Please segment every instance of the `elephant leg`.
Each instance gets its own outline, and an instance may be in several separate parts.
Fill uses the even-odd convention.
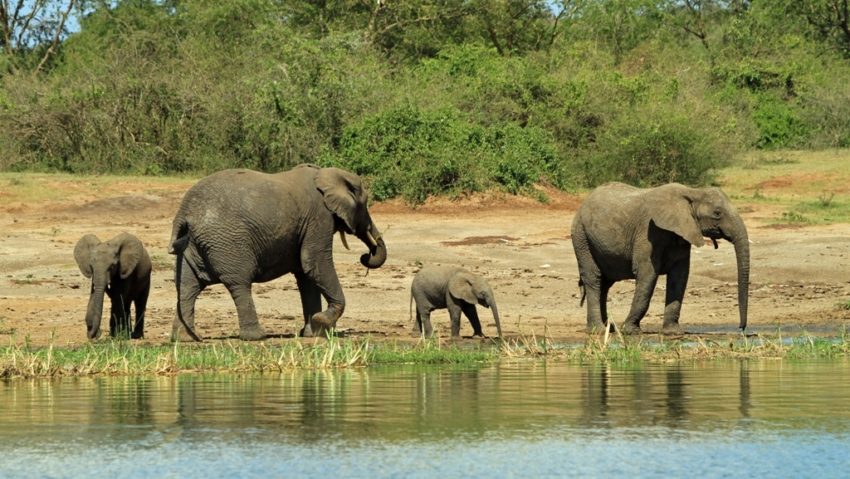
[[[135,322],[131,336],[132,339],[139,339],[144,337],[144,321],[146,309],[146,305],[149,293],[149,286],[134,300],[135,310]]]
[[[689,258],[676,263],[667,273],[664,320],[662,330],[666,334],[677,334],[681,333],[681,329],[679,325],[679,318],[683,299],[689,276]]]
[[[317,285],[305,274],[296,272],[295,276],[301,299],[304,324],[300,332],[300,336],[307,337],[324,334],[325,328],[318,324],[313,329],[311,318],[316,314],[322,311],[321,292]]]
[[[187,326],[194,334],[195,328],[194,322],[195,310],[195,303],[197,298],[206,286],[195,274],[184,258],[178,269],[179,277],[175,278],[177,285],[178,298],[177,305],[178,310],[173,321],[172,332],[171,338],[174,340],[180,339],[187,340],[191,339],[189,333],[184,330]],[[181,332],[187,336],[181,338]]]
[[[639,272],[636,276],[636,286],[630,310],[622,327],[622,331],[627,334],[640,334],[640,322],[647,312],[651,298],[657,282],[658,276],[654,271]]]
[[[417,318],[415,331],[417,335],[423,335],[427,338],[431,338],[433,335],[433,329],[430,317],[431,311],[430,307],[417,307],[416,316]]]
[[[460,323],[462,308],[458,305],[450,302],[447,307],[450,317],[451,335],[454,339],[460,336]]]
[[[235,282],[227,281],[227,278],[223,278],[223,282],[230,294],[236,306],[238,315],[240,334],[240,338],[244,340],[260,340],[265,338],[265,333],[259,324],[252,296],[250,282]]]
[[[587,331],[590,332],[602,330],[607,323],[607,306],[606,308],[607,291],[604,287],[604,280],[598,268],[593,264],[590,271],[581,270],[581,281],[584,287],[584,293],[587,304]]]
[[[124,311],[125,311],[123,295],[116,293],[110,295],[111,304],[110,317],[110,337],[119,337],[125,329],[123,327],[124,323]]]
[[[462,311],[469,321],[473,329],[473,337],[484,337],[480,321],[477,313],[477,309],[475,305],[471,304],[464,304],[462,307]]]
[[[123,309],[120,323],[120,333],[122,338],[129,338],[131,335],[131,327],[130,320],[131,316],[130,314],[131,310],[132,302],[127,294],[123,294],[122,297],[122,301]]]
[[[600,285],[600,295],[599,300],[600,314],[601,320],[603,325],[611,325],[608,321],[608,315],[607,306],[608,294],[614,282],[607,280],[603,278]]]
[[[603,294],[603,283],[604,279],[601,270],[594,260],[592,256],[587,238],[583,228],[579,227],[573,231],[572,241],[580,275],[580,284],[583,288],[583,298],[587,303],[587,323],[586,328],[588,332],[600,331],[607,324],[605,316],[605,299],[608,294]]]
[[[305,274],[316,286],[328,304],[327,309],[314,314],[311,318],[312,321],[326,328],[333,328],[345,310],[345,300],[337,274],[334,267],[331,251],[327,251],[321,254],[314,255],[306,251],[302,251],[302,266]]]

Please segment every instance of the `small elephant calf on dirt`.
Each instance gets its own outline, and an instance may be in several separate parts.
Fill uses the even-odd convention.
[[[429,314],[436,309],[447,308],[451,319],[451,337],[460,337],[460,316],[462,311],[473,327],[474,336],[484,337],[476,308],[476,304],[491,308],[499,336],[501,337],[500,321],[492,289],[483,278],[459,267],[447,266],[426,266],[419,271],[414,278],[411,289],[411,310],[414,299],[416,303],[416,323],[413,330],[418,334],[424,333],[426,337],[432,337],[433,331]]]
[[[111,301],[110,328],[110,337],[130,335],[134,339],[144,337],[144,317],[150,286],[152,264],[148,253],[139,239],[129,233],[122,233],[109,241],[101,242],[95,235],[87,234],[79,240],[74,250],[74,257],[83,275],[92,279],[90,295],[86,317],[87,334],[90,339],[99,338],[104,294],[108,295]],[[131,303],[135,303],[135,324],[131,333],[129,319]]]

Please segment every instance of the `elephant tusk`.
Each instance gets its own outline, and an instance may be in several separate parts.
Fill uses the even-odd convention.
[[[371,233],[372,232],[367,231],[366,234],[366,236],[369,241],[373,247],[378,247],[378,244],[376,240]]]
[[[347,242],[347,240],[344,232],[343,231],[339,231],[341,241],[346,250],[350,250],[350,248]]]

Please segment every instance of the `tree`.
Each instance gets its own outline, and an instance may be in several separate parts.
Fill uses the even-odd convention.
[[[2,52],[4,67],[7,73],[13,73],[27,65],[33,65],[36,72],[42,70],[55,53],[63,38],[68,35],[67,21],[78,2],[77,0],[0,0],[0,48]]]

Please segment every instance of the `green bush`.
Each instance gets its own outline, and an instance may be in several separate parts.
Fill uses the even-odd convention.
[[[542,130],[507,124],[485,127],[472,123],[459,111],[452,109],[426,111],[410,106],[404,106],[366,119],[349,127],[344,131],[338,153],[328,152],[322,159],[323,164],[332,164],[371,178],[371,190],[374,197],[381,200],[400,196],[414,204],[423,202],[428,196],[440,194],[458,195],[498,187],[512,193],[528,192],[531,186],[556,168],[556,151],[548,135]]]
[[[713,170],[725,164],[726,159],[720,156],[720,149],[704,134],[693,128],[688,118],[677,115],[655,118],[636,115],[619,119],[601,136],[598,150],[585,157],[584,171],[589,184],[596,185],[609,181],[620,181],[639,186],[651,186],[671,182],[697,185],[710,183]]]
[[[755,109],[753,113],[753,118],[759,133],[759,137],[756,143],[757,147],[765,149],[787,148],[801,146],[807,137],[807,128],[800,119],[794,109],[787,103],[767,95],[760,95]]]

